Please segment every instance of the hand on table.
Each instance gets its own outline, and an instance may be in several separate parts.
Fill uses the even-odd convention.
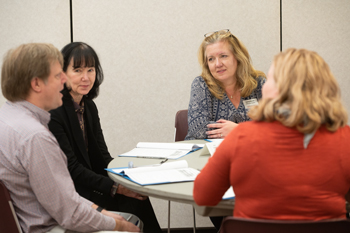
[[[114,231],[121,231],[136,232],[140,232],[140,229],[132,223],[125,220],[122,216],[115,213],[113,213],[104,209],[100,212],[103,214],[110,217],[114,218],[116,223],[116,228],[115,226]]]
[[[116,227],[114,229],[115,231],[119,231],[136,232],[140,232],[140,230],[137,226],[132,223],[127,221],[124,219],[122,220],[116,220]]]
[[[215,122],[217,123],[208,124],[207,127],[210,128],[214,128],[213,130],[209,130],[206,132],[208,136],[208,138],[216,139],[220,139],[224,138],[231,132],[233,128],[234,128],[239,124],[227,120],[221,119],[217,121]]]
[[[113,218],[116,220],[125,220],[121,215],[108,211],[104,209],[101,211],[102,214]]]
[[[140,200],[146,200],[148,197],[132,191],[121,185],[119,185],[117,191],[118,194],[120,194],[133,198]]]

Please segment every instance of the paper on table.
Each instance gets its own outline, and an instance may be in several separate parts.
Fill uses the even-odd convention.
[[[206,155],[210,154],[212,156],[215,152],[216,149],[224,139],[212,139],[208,140],[209,142],[210,143],[205,143],[205,144],[202,150],[200,155]]]
[[[157,158],[161,159],[165,158],[170,159],[177,159],[183,156],[196,149],[202,148],[205,145],[201,144],[179,143],[163,143],[143,142],[139,142],[136,147],[132,150],[122,154],[118,156],[123,157],[127,157],[150,158]]]
[[[235,198],[235,194],[231,185],[230,187],[225,193],[222,199],[226,200],[227,199],[231,199]]]
[[[180,168],[184,168],[188,167],[188,164],[186,160],[179,160],[181,161],[169,162],[168,162],[160,164],[154,164],[148,165],[132,168],[114,168],[108,169],[115,173],[119,173],[127,171],[129,173],[137,173],[153,171],[157,171],[173,169]]]
[[[141,185],[145,185],[158,184],[180,182],[193,181],[199,173],[199,171],[193,168],[189,168],[186,160],[180,160],[182,161],[170,162],[166,163],[147,166],[135,168],[115,168],[105,169],[111,172],[121,176]]]

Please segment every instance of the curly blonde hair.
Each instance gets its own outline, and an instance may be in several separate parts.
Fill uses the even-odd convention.
[[[335,131],[340,127],[347,125],[347,113],[341,101],[340,90],[337,82],[331,72],[327,63],[315,52],[304,49],[297,49],[291,48],[276,55],[273,62],[274,68],[274,72],[273,77],[279,92],[277,97],[272,99],[263,98],[259,105],[250,110],[249,115],[251,119],[259,121],[271,121],[276,120],[288,127],[296,127],[299,132],[306,133],[312,133],[324,124],[329,131]]]
[[[241,97],[248,97],[257,86],[257,79],[259,76],[266,77],[264,73],[260,71],[255,70],[252,65],[250,56],[245,46],[235,36],[231,34],[229,30],[225,30],[223,31],[219,31],[212,34],[204,39],[200,46],[198,54],[198,58],[202,71],[201,75],[208,86],[209,90],[216,98],[221,99],[224,97],[224,90],[222,84],[217,80],[213,77],[209,69],[207,61],[206,50],[207,46],[219,42],[226,42],[230,45],[230,49],[237,61],[237,68],[236,72],[237,82],[237,89],[241,89]]]

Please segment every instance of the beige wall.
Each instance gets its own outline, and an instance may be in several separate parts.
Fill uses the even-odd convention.
[[[282,29],[283,40],[282,44],[284,49],[291,47],[302,48],[306,48],[318,52],[325,60],[329,64],[330,68],[340,85],[342,92],[342,96],[343,102],[350,114],[350,80],[349,76],[350,70],[350,14],[350,0],[297,0],[289,1],[285,0],[282,5],[283,9],[283,31]]]
[[[70,33],[69,0],[64,1],[60,0],[34,0],[30,1],[16,0],[0,0],[0,57],[1,65],[4,56],[7,51],[24,43],[39,42],[51,43],[59,48],[70,42]],[[5,102],[5,98],[0,93],[0,106]]]
[[[278,53],[280,48],[280,0],[215,0],[149,0],[145,1],[133,0],[73,0],[73,36],[75,41],[84,41],[94,47],[100,57],[105,76],[105,80],[101,87],[100,96],[96,99],[105,136],[110,152],[114,156],[131,149],[140,141],[170,142],[174,140],[174,119],[176,110],[188,108],[191,81],[201,72],[197,61],[197,50],[206,32],[229,28],[247,47],[256,68],[266,73],[274,54]],[[350,71],[350,49],[347,42],[350,35],[349,24],[350,5],[347,0],[282,0],[282,49],[289,47],[303,47],[317,51],[325,58],[342,87],[344,102],[349,110],[350,95],[345,88],[349,86],[347,75]],[[33,42],[50,42],[60,49],[70,41],[70,25],[69,0],[33,0],[29,1],[13,0],[0,0],[0,53],[1,59],[7,50],[22,43]],[[192,227],[192,208],[188,205],[172,203],[171,227]],[[162,227],[167,227],[167,201],[151,199]],[[197,216],[197,227],[212,226],[207,218]],[[6,100],[0,94],[0,106]]]

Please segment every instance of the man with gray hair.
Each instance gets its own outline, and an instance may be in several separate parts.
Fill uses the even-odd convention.
[[[48,111],[56,108],[62,105],[62,96],[61,91],[66,80],[66,77],[62,70],[63,59],[59,50],[50,44],[31,43],[22,45],[8,52],[4,59],[1,74],[1,87],[4,97],[8,100],[0,109],[0,178],[9,191],[21,227],[24,232],[47,232],[62,228],[74,231],[85,232],[108,230],[139,232],[139,228],[126,220],[120,215],[104,210],[100,213],[96,210],[98,206],[80,196],[75,190],[72,180],[67,168],[67,158],[60,148],[55,138],[48,129],[50,118]]]

